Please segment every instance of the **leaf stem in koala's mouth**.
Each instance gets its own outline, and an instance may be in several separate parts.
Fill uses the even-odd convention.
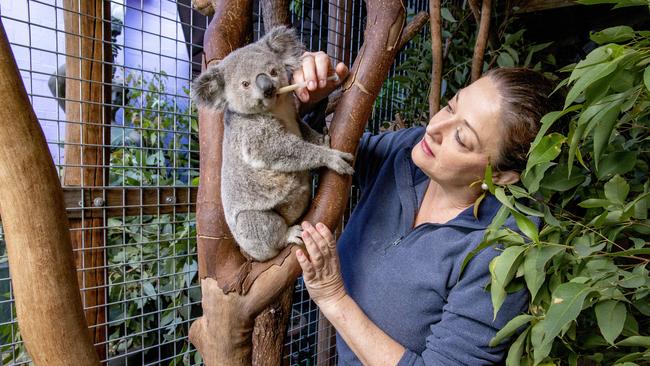
[[[307,86],[307,82],[301,82],[299,83],[298,83],[279,88],[276,93],[278,94],[282,94],[294,91],[299,88],[303,88]],[[339,78],[337,74],[328,77],[327,80],[330,81],[338,82]]]

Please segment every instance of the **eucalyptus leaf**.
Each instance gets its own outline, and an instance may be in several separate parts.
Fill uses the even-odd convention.
[[[582,309],[583,304],[586,297],[592,290],[588,285],[572,282],[567,282],[559,285],[552,294],[552,301],[545,318],[539,323],[543,330],[543,343],[552,343],[553,339],[558,335],[563,327],[568,323],[575,320]]]
[[[441,9],[441,17],[447,21],[453,23],[457,22],[457,21],[453,16],[451,12],[448,8],[444,7],[442,8]]]
[[[539,242],[539,238],[537,225],[532,222],[529,218],[515,210],[511,210],[511,214],[514,216],[516,224],[521,231],[534,242],[537,243]]]
[[[621,175],[625,174],[633,169],[637,159],[637,155],[636,151],[617,151],[603,156],[596,171],[597,178],[600,180],[607,179],[617,174]]]
[[[565,109],[575,101],[578,97],[589,85],[614,72],[618,65],[620,58],[612,61],[599,64],[589,67],[589,70],[586,70],[582,76],[573,86],[568,93],[566,98],[564,107]]]
[[[609,141],[616,124],[618,116],[620,112],[620,105],[615,105],[610,108],[604,110],[593,118],[599,122],[595,127],[593,140],[594,150],[594,156],[596,168],[598,169],[600,157]]]
[[[616,338],[620,335],[624,325],[627,314],[627,312],[625,304],[621,302],[613,300],[607,300],[607,301],[597,303],[594,308],[598,325],[603,336],[607,342],[613,345]]]
[[[532,147],[526,169],[527,171],[536,165],[551,161],[559,155],[561,151],[561,145],[566,141],[566,137],[558,133],[553,133],[543,137],[539,143]]]
[[[622,340],[615,344],[618,346],[636,347],[643,347],[650,348],[650,336],[632,336]]]
[[[530,328],[528,328],[518,336],[509,349],[506,360],[506,365],[511,366],[519,366],[523,353],[526,340],[530,331]]]
[[[507,52],[501,52],[497,58],[497,64],[501,67],[513,67],[515,64],[515,62],[511,55]]]
[[[523,253],[525,249],[523,246],[512,246],[507,248],[498,256],[491,260],[489,267],[492,277],[491,286],[491,290],[494,312],[494,320],[505,298],[506,293],[505,289],[514,276],[521,262]]]
[[[604,187],[605,197],[612,202],[616,204],[622,205],[627,197],[630,189],[629,184],[625,180],[625,179],[618,175],[615,175],[609,182],[605,183]]]
[[[490,347],[494,347],[514,334],[519,328],[528,323],[533,319],[533,316],[528,314],[521,314],[512,319],[500,330],[496,334],[490,341],[489,344]]]
[[[549,260],[559,253],[564,251],[564,248],[560,246],[532,246],[526,253],[523,266],[524,270],[524,279],[531,295],[531,299],[534,300],[539,290],[542,286],[546,278],[546,266]]]
[[[631,27],[627,26],[614,26],[616,27],[611,27],[598,32],[592,33],[590,36],[591,40],[599,44],[611,43],[615,43],[627,41],[634,37],[634,31]]]

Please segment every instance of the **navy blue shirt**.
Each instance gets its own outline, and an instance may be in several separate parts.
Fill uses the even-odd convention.
[[[478,219],[473,216],[473,206],[467,209],[445,224],[427,223],[413,227],[417,211],[422,201],[429,179],[411,160],[411,150],[424,135],[424,128],[419,127],[376,135],[365,134],[361,140],[357,156],[355,180],[361,191],[360,199],[338,243],[345,289],[372,321],[392,338],[407,349],[398,365],[485,365],[500,361],[505,351],[505,344],[494,348],[488,346],[489,341],[501,327],[527,307],[527,296],[525,290],[509,295],[494,320],[490,294],[485,287],[490,282],[489,263],[500,252],[490,247],[475,255],[460,276],[460,269],[464,259],[481,241],[485,230],[500,207],[500,203],[492,196],[486,197],[480,205]],[[341,337],[337,335],[337,348],[340,365],[362,365]],[[511,221],[506,225],[515,227]]]

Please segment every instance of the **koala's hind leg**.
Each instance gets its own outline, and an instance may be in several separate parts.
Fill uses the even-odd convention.
[[[265,261],[274,257],[290,242],[298,244],[302,244],[300,237],[300,227],[296,225],[288,228],[283,218],[273,211],[260,211],[250,210],[241,212],[237,215],[236,222],[236,226],[234,234],[236,240],[243,251],[258,261]]]

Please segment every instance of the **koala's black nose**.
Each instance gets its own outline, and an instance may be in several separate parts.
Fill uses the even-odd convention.
[[[263,91],[264,97],[268,98],[272,97],[275,91],[275,87],[272,80],[266,74],[262,73],[257,75],[256,80],[256,85]]]

